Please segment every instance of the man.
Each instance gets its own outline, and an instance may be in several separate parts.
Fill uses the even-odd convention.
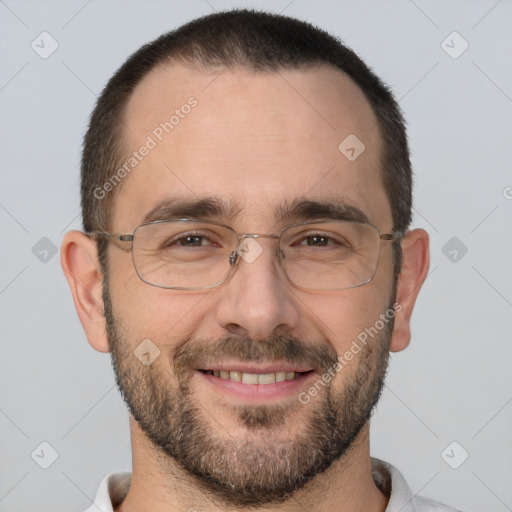
[[[432,500],[414,497],[397,469],[369,455],[369,419],[382,390],[389,352],[403,350],[410,341],[410,320],[415,300],[429,268],[428,235],[423,229],[408,230],[411,218],[411,172],[403,118],[390,92],[354,53],[330,35],[295,19],[250,11],[230,11],[198,19],[138,50],[114,75],[98,100],[85,138],[82,163],[82,204],[84,232],[68,232],[62,246],[62,263],[82,325],[93,349],[111,353],[117,383],[130,411],[133,472],[107,475],[90,510],[133,512],[249,510],[285,511],[453,511]]]

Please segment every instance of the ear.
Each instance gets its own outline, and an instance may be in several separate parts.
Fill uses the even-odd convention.
[[[65,235],[61,249],[61,265],[71,290],[75,306],[84,331],[91,346],[100,352],[108,352],[109,350],[104,312],[104,305],[102,295],[102,276],[98,259],[96,242],[84,233],[77,231],[70,231]]]
[[[395,352],[401,351],[407,347],[411,338],[410,321],[414,305],[418,294],[427,275],[430,261],[429,254],[429,237],[427,232],[422,229],[415,229],[407,232],[401,241],[402,251],[402,265],[398,282],[394,326],[390,347],[390,351]]]

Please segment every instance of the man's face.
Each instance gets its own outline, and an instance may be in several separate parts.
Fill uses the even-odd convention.
[[[175,460],[198,479],[199,483],[230,505],[257,505],[280,501],[342,456],[361,432],[380,393],[385,373],[392,321],[387,324],[332,375],[337,357],[345,354],[362,331],[373,326],[394,302],[391,243],[383,242],[376,276],[366,286],[338,291],[308,291],[290,285],[276,261],[274,238],[259,238],[263,251],[252,263],[242,260],[232,277],[218,287],[205,290],[169,290],[148,285],[138,278],[129,253],[110,247],[106,312],[110,346],[118,382],[138,426],[168,460]],[[219,76],[174,65],[153,70],[136,89],[125,112],[126,129],[123,136],[128,155],[142,146],[155,129],[193,96],[198,104],[151,150],[117,188],[109,230],[118,233],[131,233],[160,201],[215,197],[235,207],[236,215],[207,218],[230,226],[238,233],[276,233],[295,220],[276,218],[276,207],[302,199],[342,202],[360,209],[383,234],[393,230],[390,207],[380,179],[380,140],[374,115],[359,89],[344,74],[327,68],[261,73],[223,71]],[[264,385],[234,382],[204,372],[221,369],[255,374],[297,370],[305,372],[293,380]],[[348,135],[354,134],[366,145],[363,153],[351,162],[337,147]],[[145,338],[158,347],[161,355],[147,367],[133,353]],[[312,394],[307,391],[331,369],[331,377]]]

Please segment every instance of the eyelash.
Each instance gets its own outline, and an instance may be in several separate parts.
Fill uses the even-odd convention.
[[[312,232],[314,233],[301,234],[295,241],[294,239],[293,245],[297,244],[301,245],[310,238],[317,237],[324,238],[328,240],[329,246],[336,245],[349,245],[341,241],[338,240],[326,233],[318,232]],[[174,246],[179,244],[181,240],[185,240],[191,237],[197,237],[202,239],[201,241],[205,240],[209,241],[212,245],[219,245],[209,237],[203,233],[199,232],[187,232],[164,243],[163,248]],[[198,246],[193,247],[206,247],[202,243]],[[185,245],[179,245],[182,247],[188,247]],[[334,242],[329,245],[329,241]]]

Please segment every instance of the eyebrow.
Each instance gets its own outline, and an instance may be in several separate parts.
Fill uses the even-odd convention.
[[[142,224],[161,220],[173,220],[182,218],[233,221],[243,210],[243,206],[237,202],[233,203],[218,197],[210,196],[192,199],[176,198],[169,197],[159,202],[144,215]],[[369,223],[368,216],[359,208],[342,200],[319,200],[300,197],[292,201],[283,201],[275,205],[273,212],[274,221],[278,223],[291,222],[306,222],[310,220],[330,220],[349,221]]]

